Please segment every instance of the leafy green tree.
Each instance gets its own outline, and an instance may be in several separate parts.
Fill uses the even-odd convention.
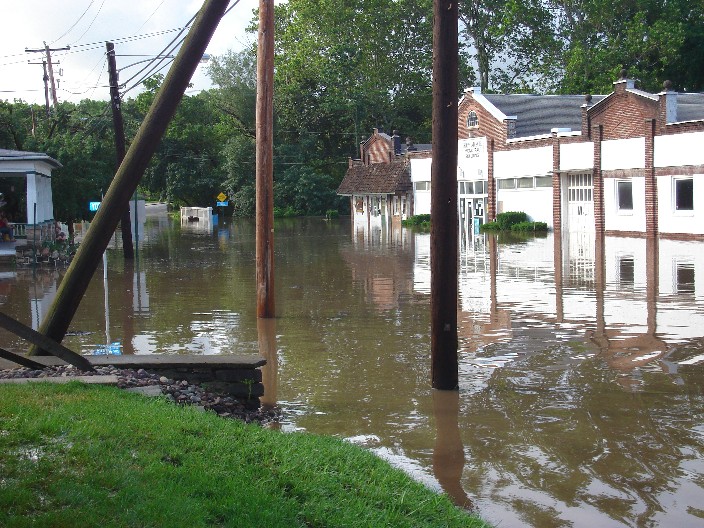
[[[556,34],[563,43],[562,62],[564,70],[558,84],[560,93],[609,93],[621,70],[626,68],[629,77],[638,79],[645,90],[659,91],[667,74],[675,71],[669,66],[677,62],[680,55],[687,52],[683,49],[687,33],[685,11],[689,2],[677,1],[664,3],[654,0],[633,0],[615,3],[604,0],[550,0],[555,9],[557,25]],[[675,84],[681,86],[685,79],[674,78]]]
[[[359,143],[375,127],[390,131],[395,128],[419,141],[429,141],[431,120],[432,24],[432,4],[430,0],[401,0],[389,3],[378,0],[356,0],[330,1],[293,0],[276,6],[276,49],[275,104],[283,132],[295,142],[301,134],[316,133],[324,152],[337,156],[356,156]]]

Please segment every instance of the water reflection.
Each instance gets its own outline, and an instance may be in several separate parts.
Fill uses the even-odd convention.
[[[471,503],[486,517],[501,526],[699,526],[704,518],[704,428],[700,423],[704,410],[704,243],[586,236],[526,238],[462,236],[459,279],[460,393],[434,393],[430,388],[429,349],[429,235],[384,225],[373,229],[352,230],[350,221],[285,220],[276,223],[277,320],[257,321],[255,314],[254,225],[243,221],[199,233],[161,220],[147,222],[139,258],[133,267],[124,264],[118,252],[109,252],[109,334],[123,343],[124,353],[180,352],[261,354],[270,361],[263,373],[266,405],[281,405],[287,417],[281,428],[337,435],[370,448],[465,507]],[[33,276],[20,271],[0,276],[0,309],[33,326],[44,316],[61,278],[61,269]],[[91,284],[65,342],[73,349],[88,350],[106,339],[103,281],[99,275]],[[24,346],[0,332],[0,345],[11,350]]]

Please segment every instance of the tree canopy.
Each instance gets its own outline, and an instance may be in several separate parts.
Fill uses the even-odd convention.
[[[348,165],[347,157],[359,157],[359,144],[376,128],[391,133],[395,130],[419,143],[431,142],[432,56],[432,0],[290,0],[275,7],[274,195],[276,214],[324,214],[329,209],[344,209],[350,205],[334,193]],[[677,91],[704,91],[704,3],[687,0],[626,0],[615,3],[604,0],[460,0],[460,88],[479,85],[486,92],[609,93],[622,68],[646,90],[659,91],[664,80],[671,80]],[[138,189],[149,198],[168,200],[178,205],[211,205],[222,190],[229,196],[232,214],[246,216],[254,214],[256,49],[251,48],[214,57],[208,70],[215,88],[184,98]],[[55,215],[65,221],[89,217],[86,202],[98,199],[115,173],[115,152],[109,102],[88,100],[78,103],[62,103],[47,116],[43,106],[0,101],[0,148],[45,152],[64,164],[54,177]],[[135,135],[163,78],[156,76],[145,81],[145,91],[122,104],[128,142]]]

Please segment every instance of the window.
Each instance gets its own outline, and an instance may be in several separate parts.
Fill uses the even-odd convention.
[[[617,181],[617,189],[618,211],[633,211],[633,206],[632,181]]]
[[[674,180],[675,211],[693,211],[694,207],[693,194],[693,179],[678,179]]]
[[[543,176],[541,177],[536,177],[535,180],[535,184],[536,188],[540,187],[547,188],[552,187],[552,176]]]
[[[470,111],[467,118],[467,124],[468,128],[474,128],[478,127],[478,117],[475,111]]]
[[[632,256],[625,257],[623,256],[618,259],[618,274],[619,283],[621,287],[628,286],[633,286],[635,277],[635,262]]]
[[[518,184],[518,188],[524,189],[533,188],[534,183],[532,177],[525,177],[523,178],[518,178],[517,182]]]
[[[515,183],[515,179],[501,179],[499,180],[498,181],[498,189],[502,190],[511,189],[515,189],[516,187]]]
[[[483,194],[486,192],[485,189],[485,183],[483,180],[479,180],[474,182],[474,188],[475,194]]]
[[[428,181],[420,181],[414,183],[414,190],[417,191],[426,191],[430,190],[430,182]]]
[[[674,267],[675,290],[677,293],[694,294],[695,292],[695,269],[693,263],[689,262],[683,262],[673,261]]]

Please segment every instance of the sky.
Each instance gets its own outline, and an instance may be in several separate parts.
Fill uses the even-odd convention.
[[[70,46],[71,50],[51,52],[55,78],[58,82],[57,95],[59,101],[77,102],[83,99],[108,100],[109,93],[105,41],[114,41],[116,61],[121,84],[138,74],[147,63],[133,64],[163,54],[166,47],[204,4],[201,0],[1,0],[2,14],[0,18],[0,100],[14,101],[19,98],[29,103],[45,104],[42,61],[45,53],[27,53],[25,49],[42,49],[45,42],[52,48],[62,48]],[[219,57],[229,50],[238,51],[256,40],[256,35],[244,32],[253,17],[253,11],[258,5],[258,0],[241,0],[222,19],[205,53]],[[193,94],[211,86],[207,73],[207,64],[198,65],[192,80],[193,86],[186,94]],[[135,97],[141,88],[136,87],[124,94],[124,98]]]

